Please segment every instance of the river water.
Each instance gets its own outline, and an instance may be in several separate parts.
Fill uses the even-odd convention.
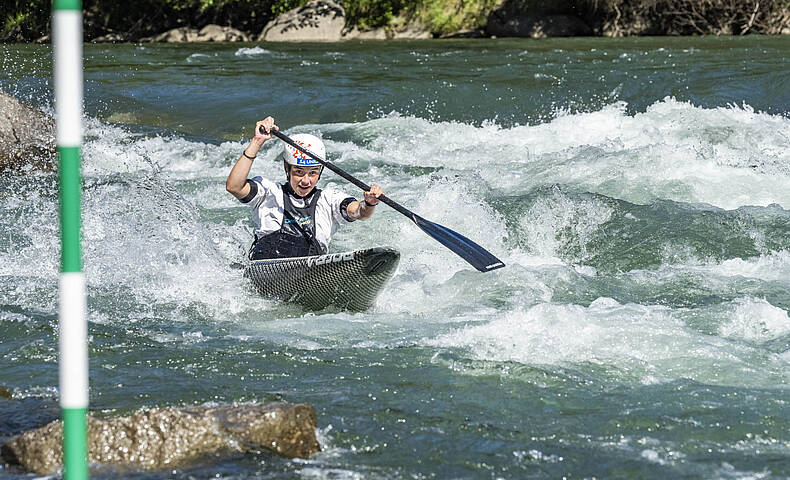
[[[140,479],[245,478],[363,479],[492,478],[785,478],[790,475],[790,105],[790,42],[784,37],[436,41],[338,44],[86,45],[83,244],[89,299],[91,409],[99,415],[128,414],[144,408],[274,401],[309,402],[317,408],[322,452],[308,460],[287,460],[265,453],[208,458],[189,469],[121,476]],[[230,264],[243,260],[252,235],[248,211],[224,190],[224,178],[251,136],[254,122],[271,113],[285,132],[316,132],[325,138],[329,159],[364,181],[382,185],[390,197],[428,219],[467,235],[503,260],[507,267],[482,275],[392,209],[380,208],[373,220],[343,228],[333,240],[332,252],[388,244],[403,252],[397,272],[370,312],[311,311],[261,298]],[[13,397],[0,400],[0,441],[57,417],[57,291],[59,263],[56,176],[31,172],[0,178],[0,383]],[[49,46],[2,45],[1,89],[52,112],[51,57]],[[277,180],[283,177],[278,144],[272,140],[255,161],[253,173]],[[320,182],[359,195],[356,189],[328,171]],[[0,467],[0,478],[31,478],[10,467]],[[93,478],[117,478],[119,474],[100,470]]]

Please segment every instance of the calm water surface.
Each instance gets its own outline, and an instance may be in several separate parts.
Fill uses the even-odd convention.
[[[790,476],[790,111],[790,41],[781,37],[444,41],[328,44],[85,45],[84,260],[89,287],[91,408],[101,415],[129,414],[144,408],[281,400],[315,405],[323,451],[309,460],[289,460],[262,453],[208,459],[189,469],[121,476],[144,479],[234,478],[376,479],[425,478],[785,478]],[[501,258],[507,268],[479,274],[396,212],[382,208],[374,220],[345,228],[334,238],[333,251],[391,244],[403,253],[399,269],[371,312],[310,311],[260,298],[230,264],[243,260],[252,232],[247,210],[224,191],[224,181],[257,121],[270,113],[287,132],[317,132],[326,140],[329,159],[362,180],[382,184],[389,196],[423,216],[469,236]],[[0,177],[0,382],[13,396],[0,401],[0,441],[57,418],[57,291],[59,260],[56,176],[30,174]],[[51,112],[51,56],[49,46],[1,45],[0,88]],[[271,141],[256,160],[253,173],[280,180],[279,145]],[[338,177],[326,173],[321,183],[360,194]],[[0,479],[33,478],[10,467],[0,467]],[[101,470],[93,478],[118,478],[118,473]]]

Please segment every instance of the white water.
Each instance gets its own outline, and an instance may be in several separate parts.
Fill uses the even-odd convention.
[[[368,122],[357,128],[373,139],[370,147],[376,155],[398,164],[441,167],[449,169],[475,170],[493,187],[506,194],[522,193],[543,185],[561,184],[635,203],[648,203],[659,198],[692,203],[702,202],[727,209],[748,205],[768,205],[772,202],[790,208],[790,166],[790,118],[754,112],[749,106],[706,109],[667,98],[654,104],[643,113],[628,115],[625,103],[619,102],[592,113],[566,114],[542,125],[499,128],[494,123],[478,127],[452,122],[435,123],[396,115]]]
[[[429,346],[469,349],[476,359],[496,362],[508,361],[541,366],[570,367],[591,364],[603,369],[616,369],[621,380],[633,379],[645,384],[684,378],[707,384],[743,386],[773,386],[787,383],[790,378],[788,359],[732,340],[746,340],[757,343],[790,334],[790,320],[786,312],[762,300],[747,298],[693,312],[696,318],[702,317],[710,323],[719,323],[718,336],[698,331],[690,327],[684,317],[690,314],[689,310],[632,304],[622,305],[610,298],[599,298],[587,307],[546,303],[527,308],[515,309],[484,324],[467,327],[424,341]]]
[[[714,205],[725,209],[775,203],[790,209],[790,118],[753,112],[749,107],[705,109],[666,98],[640,114],[628,115],[619,103],[590,114],[565,114],[543,125],[502,128],[492,123],[479,127],[452,122],[434,122],[395,114],[361,123],[302,126],[298,131],[353,135],[355,142],[327,141],[329,158],[367,182],[379,182],[392,198],[423,216],[471,237],[506,262],[507,268],[482,276],[399,214],[382,208],[374,220],[341,230],[332,245],[335,251],[377,244],[395,245],[404,255],[397,273],[370,315],[323,314],[320,321],[256,296],[230,263],[242,260],[252,234],[246,210],[224,190],[224,180],[245,142],[201,143],[173,135],[148,137],[129,133],[125,128],[88,120],[84,160],[84,258],[91,296],[121,295],[130,305],[109,315],[100,308],[90,314],[94,322],[124,322],[163,314],[171,321],[184,321],[184,311],[191,308],[213,321],[238,323],[236,338],[250,342],[264,337],[302,348],[323,348],[341,345],[375,349],[414,344],[443,349],[462,349],[478,360],[555,367],[595,365],[621,379],[645,384],[683,378],[712,384],[773,386],[788,383],[788,355],[766,353],[761,344],[790,334],[788,312],[760,297],[744,296],[695,309],[623,302],[602,296],[585,305],[556,302],[563,290],[583,289],[600,278],[593,266],[564,262],[558,252],[560,231],[584,253],[589,237],[612,218],[612,208],[594,197],[576,201],[560,194],[542,197],[516,222],[530,250],[509,244],[505,218],[485,201],[490,194],[520,195],[553,183],[580,192],[593,192],[639,204],[661,199]],[[54,312],[57,264],[56,204],[52,197],[32,189],[2,203],[7,215],[26,212],[14,221],[24,247],[0,249],[0,274],[16,277],[14,290],[5,294],[19,304]],[[782,251],[720,261],[696,258],[683,244],[667,246],[666,263],[656,269],[622,272],[612,278],[644,289],[667,288],[691,278],[713,291],[725,294],[745,279],[784,282],[790,273],[790,253]],[[272,141],[259,156],[252,173],[280,181],[279,146]],[[415,176],[391,172],[404,166],[435,167],[434,173]],[[359,194],[327,171],[321,183]],[[157,336],[158,341],[196,341]]]

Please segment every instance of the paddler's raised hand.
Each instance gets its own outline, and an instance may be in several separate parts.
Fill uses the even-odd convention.
[[[378,197],[385,194],[381,187],[376,184],[372,184],[369,191],[364,192],[364,200],[367,206],[373,206],[378,205],[379,201]]]
[[[273,129],[279,129],[274,123],[273,117],[269,116],[262,120],[257,122],[254,130],[255,134],[249,145],[245,150],[245,155],[247,158],[254,159],[265,141],[272,139],[274,134],[268,133]]]
[[[262,120],[257,122],[255,128],[255,136],[253,140],[259,142],[261,146],[265,141],[269,140],[274,136],[270,133],[272,129],[279,129],[274,123],[273,117],[269,116]]]
[[[226,190],[237,198],[241,199],[247,196],[250,192],[250,188],[246,181],[251,169],[252,164],[264,142],[272,138],[271,130],[279,128],[274,123],[273,117],[269,116],[262,120],[257,122],[255,128],[255,135],[243,152],[232,169],[226,181]]]

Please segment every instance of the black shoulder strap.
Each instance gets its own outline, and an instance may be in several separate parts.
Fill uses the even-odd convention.
[[[304,229],[294,217],[290,213],[287,208],[283,208],[284,216],[290,219],[295,227],[319,253],[323,251],[323,249],[317,241],[312,233]],[[315,207],[321,194],[321,189],[316,189],[309,204],[314,228],[316,228]],[[283,187],[284,205],[290,202],[290,197],[284,183]]]

